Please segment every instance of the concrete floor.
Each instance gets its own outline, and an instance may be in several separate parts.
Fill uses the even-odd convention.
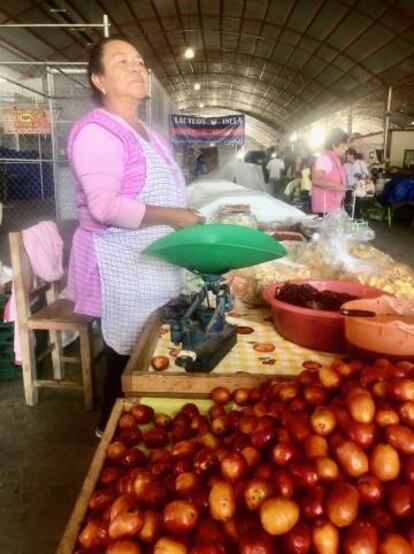
[[[97,445],[97,440],[93,433],[97,419],[97,412],[89,413],[84,411],[81,397],[67,392],[53,391],[42,391],[40,404],[32,409],[24,404],[21,381],[0,383],[0,554],[49,554],[53,553],[67,521]],[[374,224],[377,235],[374,244],[400,261],[404,261],[414,267],[414,227],[396,223],[390,230],[383,224]]]

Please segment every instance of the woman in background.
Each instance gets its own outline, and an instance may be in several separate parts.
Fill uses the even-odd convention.
[[[331,130],[325,144],[325,150],[316,160],[311,173],[312,185],[311,199],[312,201],[312,212],[320,214],[330,213],[341,206],[345,197],[346,183],[346,177],[341,158],[345,153],[347,149],[348,135],[341,129],[336,128]]]

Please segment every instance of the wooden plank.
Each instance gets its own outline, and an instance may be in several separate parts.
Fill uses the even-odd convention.
[[[141,373],[136,372],[124,381],[128,388],[124,388],[124,392],[126,396],[135,396],[139,393],[141,395],[168,396],[180,396],[200,398],[207,397],[210,391],[217,386],[223,386],[231,390],[238,388],[251,388],[256,387],[262,383],[282,376],[278,375],[239,373],[232,374],[196,373],[176,373],[161,374],[149,372]],[[283,376],[283,378],[290,378],[290,376]]]
[[[188,373],[176,372],[160,373],[148,371],[157,343],[161,327],[162,310],[158,310],[150,316],[122,376],[122,383],[123,391],[126,396],[146,395],[163,396],[174,396],[181,395],[201,398],[206,397],[215,386],[225,386],[232,390],[236,388],[255,387],[261,383],[280,376],[276,374],[255,374],[244,372],[230,374],[210,373]],[[292,377],[297,376],[293,372]],[[285,379],[291,376],[284,376]]]
[[[87,475],[84,481],[79,495],[67,526],[66,527],[62,538],[57,549],[56,554],[72,554],[86,513],[89,500],[95,488],[104,463],[107,448],[112,439],[120,416],[124,407],[124,399],[118,399],[115,404],[114,408],[91,464]]]
[[[73,381],[57,380],[36,379],[34,382],[34,386],[40,388],[58,388],[76,390],[83,390],[82,384]]]
[[[136,374],[147,372],[151,360],[158,340],[161,324],[162,308],[152,313],[147,322],[125,369],[122,376],[122,386],[124,393],[136,392],[140,390],[132,387],[136,385]]]

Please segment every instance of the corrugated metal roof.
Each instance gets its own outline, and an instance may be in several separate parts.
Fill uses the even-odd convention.
[[[69,21],[76,23],[100,21],[104,12],[109,15],[112,23],[111,34],[123,33],[133,40],[157,76],[181,109],[196,109],[201,102],[208,108],[214,107],[237,109],[282,132],[375,93],[383,93],[389,84],[400,84],[414,76],[414,13],[412,0],[49,0],[3,0],[0,9],[0,22],[36,23]],[[88,29],[81,33],[63,29],[0,29],[0,59],[6,59],[8,53],[35,60],[87,60],[89,43],[99,35]],[[183,51],[191,45],[195,50],[195,59],[185,60]],[[407,111],[412,110],[412,101],[406,101],[402,91],[400,101]],[[194,91],[193,84],[201,83],[201,91]]]

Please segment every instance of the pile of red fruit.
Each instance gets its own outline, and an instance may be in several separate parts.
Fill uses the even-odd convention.
[[[347,554],[414,554],[414,364],[403,362],[393,365],[385,360],[379,360],[370,367],[357,361],[337,360],[328,367],[306,369],[294,380],[273,380],[256,389],[238,389],[231,393],[221,386],[210,393],[214,403],[207,415],[200,414],[196,405],[187,402],[174,417],[154,413],[152,408],[139,404],[121,417],[95,491],[90,499],[88,512],[78,539],[76,554],[218,554],[229,553],[254,554],[290,553]]]

